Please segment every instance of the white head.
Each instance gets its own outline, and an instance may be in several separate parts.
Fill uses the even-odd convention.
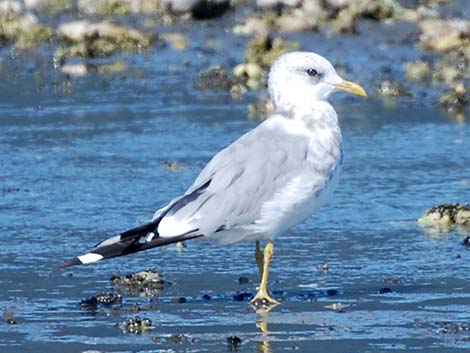
[[[313,107],[317,101],[326,101],[331,93],[338,90],[361,96],[366,96],[365,90],[358,84],[342,79],[336,72],[331,63],[320,55],[310,52],[293,52],[280,56],[272,66],[269,74],[268,89],[277,112],[288,113],[293,111],[297,108]]]

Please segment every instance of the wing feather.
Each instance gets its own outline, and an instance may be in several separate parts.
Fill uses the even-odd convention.
[[[184,195],[191,195],[203,185],[207,185],[197,196],[189,201],[184,197],[177,199],[159,224],[158,233],[162,236],[176,236],[175,232],[183,232],[189,229],[199,229],[202,234],[210,235],[220,230],[240,229],[254,223],[259,219],[263,205],[271,200],[275,194],[290,182],[302,169],[309,168],[311,163],[307,161],[309,142],[306,136],[292,134],[283,129],[274,121],[270,119],[249,132],[214,156]]]

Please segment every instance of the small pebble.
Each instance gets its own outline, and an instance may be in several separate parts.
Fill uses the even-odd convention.
[[[235,336],[230,336],[229,338],[228,336],[226,340],[231,350],[237,350],[240,345],[241,345],[242,341],[239,337]]]
[[[141,333],[150,331],[152,328],[152,322],[150,319],[146,318],[142,318],[139,316],[134,316],[136,317],[130,319],[123,322],[123,330],[125,333],[136,334],[141,334]]]
[[[327,307],[329,308],[336,312],[340,313],[344,313],[344,310],[345,306],[341,303],[333,303]]]
[[[379,294],[382,294],[393,293],[393,290],[391,288],[387,287],[382,287],[384,288],[380,288],[378,291]]]
[[[12,309],[8,308],[3,311],[3,320],[8,324],[12,325],[17,324],[17,322],[14,311]]]
[[[236,301],[246,301],[250,300],[255,296],[251,293],[247,292],[240,292],[242,293],[237,293],[233,295],[233,300]]]
[[[96,299],[99,304],[107,305],[111,305],[116,303],[120,303],[122,300],[122,296],[119,294],[115,294],[111,292],[104,292],[106,293],[101,293],[96,295]]]
[[[462,242],[463,245],[466,246],[470,247],[470,236],[466,236]]]
[[[180,169],[181,167],[181,166],[178,162],[170,161],[164,161],[162,164],[163,168],[170,171],[176,171]]]
[[[238,279],[238,283],[241,285],[249,283],[249,281],[248,277],[241,277]]]
[[[335,296],[339,294],[338,290],[334,289],[330,289],[326,291],[326,295],[329,296]]]
[[[187,302],[187,299],[183,297],[173,297],[171,300],[171,302],[176,304],[185,303]]]
[[[80,308],[84,309],[88,309],[88,310],[97,308],[98,302],[97,298],[94,296],[91,297],[87,299],[84,299],[80,301]]]
[[[206,294],[205,294],[202,296],[202,300],[207,301],[208,301],[212,299],[210,295]]]

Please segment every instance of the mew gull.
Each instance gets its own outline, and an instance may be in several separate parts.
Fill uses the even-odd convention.
[[[342,79],[328,60],[313,52],[292,52],[279,57],[269,72],[268,89],[275,108],[274,114],[214,156],[186,192],[157,211],[150,222],[100,242],[90,252],[63,263],[62,267],[95,262],[104,259],[125,255],[171,243],[202,237],[225,244],[246,240],[256,240],[255,256],[259,269],[261,282],[252,304],[268,306],[278,302],[270,295],[267,285],[269,267],[273,253],[273,240],[293,226],[304,221],[329,199],[337,183],[342,160],[341,133],[336,112],[327,99],[333,91],[342,91],[361,96],[366,96],[365,90],[358,84]],[[268,240],[263,254],[260,249],[259,240]]]

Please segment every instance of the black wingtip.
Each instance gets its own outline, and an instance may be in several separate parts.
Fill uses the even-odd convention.
[[[80,265],[83,263],[76,257],[72,259],[64,262],[64,263],[57,265],[57,267],[61,269],[73,266]]]

